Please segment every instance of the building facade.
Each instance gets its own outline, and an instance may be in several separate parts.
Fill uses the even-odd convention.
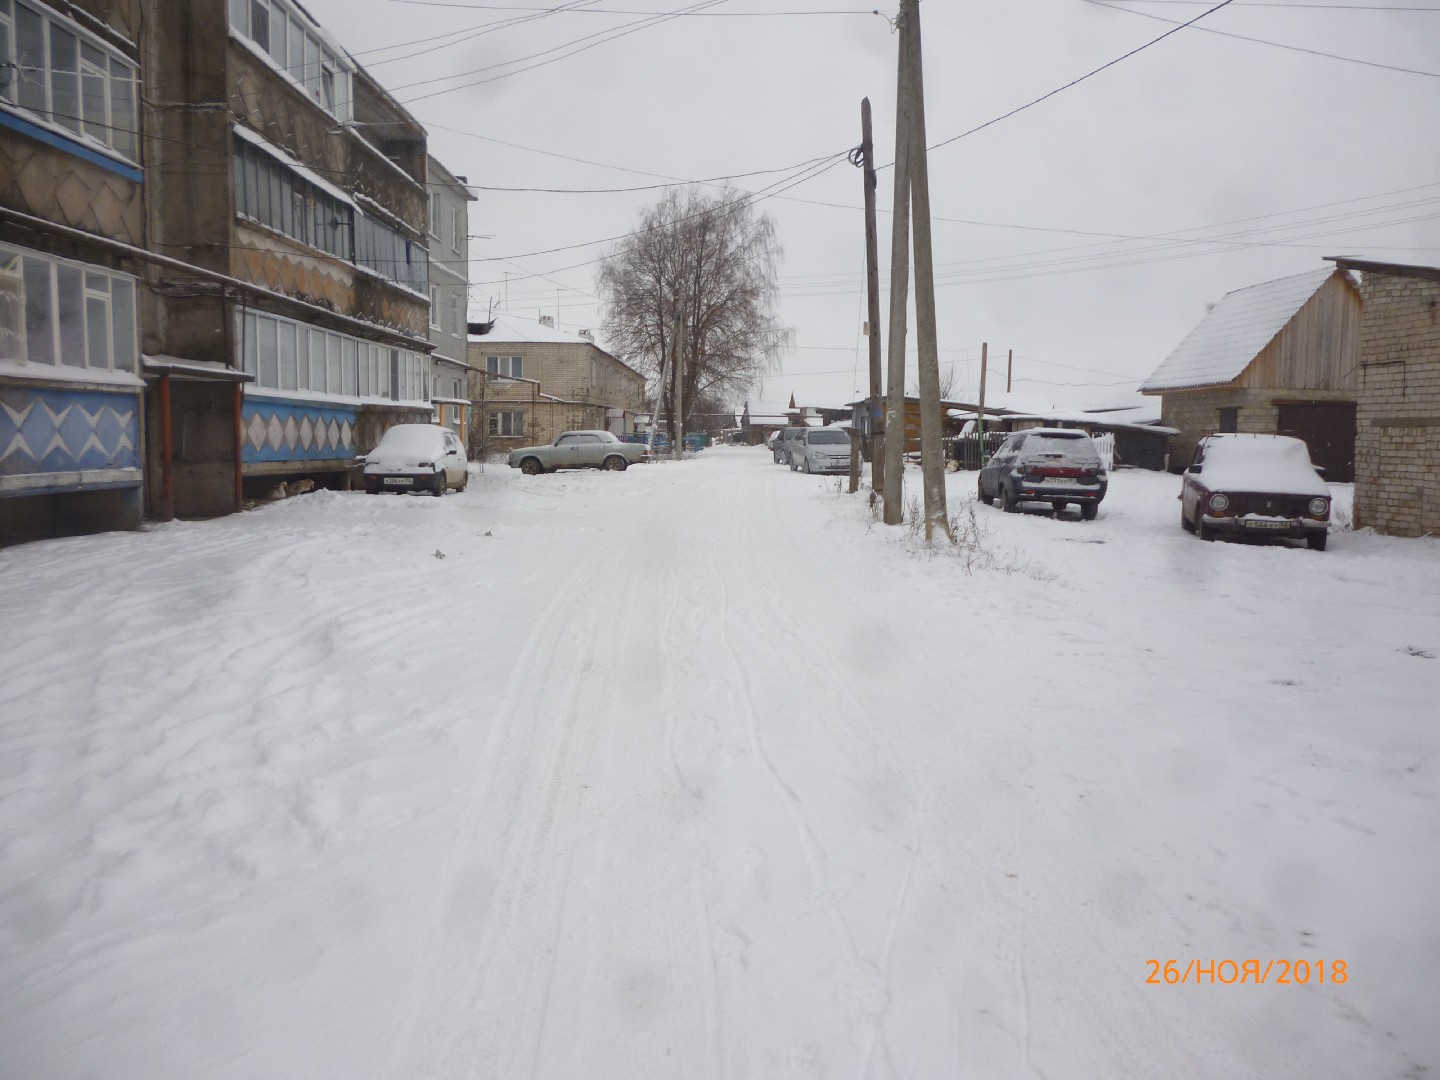
[[[1353,525],[1399,536],[1440,535],[1440,268],[1337,259],[1338,266],[1361,272],[1363,307],[1359,354],[1358,427]]]
[[[146,232],[139,109],[142,73],[140,0],[86,0],[54,6],[34,0],[0,0],[0,544],[49,536],[138,527],[142,516],[143,383],[140,377],[138,297]]]
[[[284,0],[149,0],[148,191],[152,249],[184,266],[155,265],[143,319],[149,381],[147,416],[152,428],[172,433],[146,445],[151,514],[201,516],[226,512],[280,479],[307,476],[330,485],[348,485],[355,461],[392,423],[429,419],[429,287],[425,132],[297,4]]]
[[[457,177],[431,156],[427,167],[430,316],[429,337],[434,349],[431,358],[431,388],[436,422],[451,429],[468,442],[472,418],[469,390],[467,340],[469,261],[468,247],[469,203],[476,201],[463,176]]]
[[[1188,465],[1200,438],[1219,431],[1293,435],[1305,439],[1316,464],[1325,467],[1328,480],[1349,482],[1354,477],[1357,381],[1361,302],[1355,283],[1346,273],[1327,267],[1231,292],[1221,299],[1143,384],[1142,393],[1162,396],[1162,424],[1178,431],[1171,448],[1172,469]]]
[[[501,313],[487,324],[475,324],[468,345],[472,384],[470,397],[477,409],[478,447],[491,452],[551,441],[560,432],[579,429],[608,430],[618,435],[632,434],[644,405],[645,377],[596,344],[590,336],[557,330],[547,316],[536,322]]]

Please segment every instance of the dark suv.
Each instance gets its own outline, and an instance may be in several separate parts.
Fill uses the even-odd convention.
[[[1108,487],[1107,474],[1094,443],[1083,430],[1036,428],[1013,434],[1003,442],[994,455],[981,469],[978,478],[978,498],[986,504],[999,497],[1005,512],[1017,512],[1020,502],[1046,502],[1058,513],[1071,504],[1078,505],[1083,520],[1094,520]]]

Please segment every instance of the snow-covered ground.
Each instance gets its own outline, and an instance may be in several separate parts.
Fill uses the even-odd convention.
[[[872,525],[862,499],[774,465],[765,449],[717,448],[683,464],[530,478],[495,466],[447,499],[317,493],[228,519],[0,551],[0,1077],[210,1080],[930,1078],[1420,1078],[1440,1071],[1440,542],[1337,533],[1328,552],[1199,541],[1180,530],[1176,477],[1121,471],[1093,524],[975,506],[972,473],[951,476],[951,508],[981,546],[967,557],[922,554],[908,532]],[[1225,961],[1309,961],[1309,985],[1224,985]],[[1213,984],[1147,985],[1152,960],[1219,964]]]

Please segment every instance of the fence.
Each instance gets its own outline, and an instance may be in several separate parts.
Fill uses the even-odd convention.
[[[946,440],[946,458],[956,463],[960,470],[979,470],[1010,433],[1001,431],[986,431],[983,436],[974,433],[953,437]]]
[[[1096,447],[1106,472],[1112,471],[1115,453],[1115,434],[1111,432],[1093,434],[1092,439]]]

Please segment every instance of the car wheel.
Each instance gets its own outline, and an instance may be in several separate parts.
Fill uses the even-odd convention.
[[[1065,502],[1057,501],[1053,501],[1051,504],[1053,513],[1057,516],[1063,512],[1067,505]]]
[[[544,471],[540,462],[537,458],[530,457],[523,459],[520,466],[522,473],[528,475],[538,475]]]
[[[381,490],[378,484],[368,484],[367,482],[364,489],[367,495],[379,495]]]
[[[1098,503],[1085,503],[1080,506],[1082,520],[1089,521],[1095,520],[1098,514]]]
[[[447,485],[444,471],[442,470],[435,473],[434,482],[431,493],[436,497],[443,497],[447,489]]]
[[[464,492],[468,484],[468,469],[463,475],[462,480],[456,488],[456,492]]]
[[[983,480],[977,479],[977,500],[983,504],[989,504],[991,500],[987,497],[983,483]]]
[[[812,471],[809,456],[802,459],[802,464],[801,471],[806,474],[810,474]]]
[[[624,471],[628,467],[628,463],[624,457],[617,455],[612,455],[604,459],[603,468],[609,471]]]
[[[1196,534],[1202,541],[1213,542],[1216,538],[1215,530],[1203,522],[1203,516],[1198,506],[1195,521],[1195,530]]]
[[[1325,551],[1329,533],[1323,532],[1312,532],[1306,535],[1307,545],[1309,549],[1317,551]]]
[[[1018,502],[1002,483],[1000,486],[1000,497],[1003,511],[1007,513],[1016,513],[1018,510]]]
[[[1182,504],[1181,515],[1181,519],[1180,523],[1183,530],[1191,533],[1195,532],[1195,526],[1186,515]]]
[[[792,458],[788,463],[791,472],[797,471],[797,467]]]

